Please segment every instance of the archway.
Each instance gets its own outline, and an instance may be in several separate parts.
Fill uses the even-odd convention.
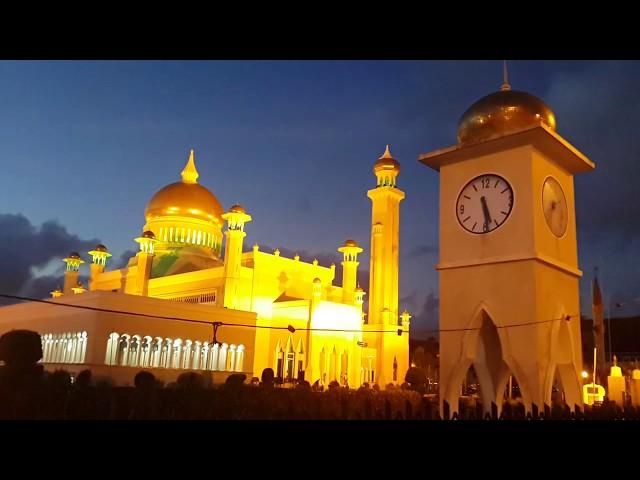
[[[482,417],[484,409],[480,381],[473,364],[471,364],[464,375],[460,389],[460,395],[458,399],[458,410],[459,414],[462,419],[478,419]]]
[[[550,406],[562,402],[568,405],[571,410],[582,404],[582,383],[579,376],[579,368],[574,361],[575,355],[573,338],[569,322],[563,319],[556,322],[552,329],[551,352],[551,360],[547,374],[544,390],[544,403]]]

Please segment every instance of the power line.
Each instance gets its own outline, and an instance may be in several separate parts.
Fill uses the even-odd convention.
[[[77,305],[61,302],[56,302],[49,300],[5,294],[0,294],[0,297],[24,301],[42,303],[57,306],[82,309],[86,310],[117,314],[143,317],[203,324],[213,326],[243,327],[248,328],[258,328],[279,330],[322,331],[333,331],[349,333],[350,332],[363,332],[363,330],[335,329],[305,328],[294,328],[290,326],[285,327],[264,325],[256,325],[215,321],[196,320],[187,318],[167,316],[126,311],[83,305]],[[392,333],[397,334],[397,330],[367,330],[367,332],[376,333]]]
[[[292,332],[298,331],[316,331],[350,333],[389,333],[399,334],[403,329],[391,330],[366,330],[344,329],[302,328],[295,328],[290,325],[286,327],[263,325],[237,324],[217,321],[207,321],[176,317],[131,312],[84,305],[77,305],[60,302],[56,302],[49,300],[5,294],[0,294],[0,297],[24,301],[43,303],[51,305],[117,314],[186,322],[204,324],[214,327],[222,326],[233,327],[258,328],[278,330],[288,330]],[[545,320],[506,325],[496,326],[497,329],[515,328],[520,327],[548,323],[561,320],[569,321],[572,318],[580,317],[577,315],[565,315],[564,317]],[[483,327],[471,327],[468,328],[420,330],[421,333],[443,333],[479,330]]]

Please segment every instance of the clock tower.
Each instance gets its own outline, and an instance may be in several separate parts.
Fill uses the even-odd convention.
[[[458,145],[419,156],[419,161],[440,173],[440,256],[438,266],[440,287],[440,403],[448,402],[451,413],[457,411],[461,386],[472,365],[479,380],[484,411],[490,411],[492,401],[500,408],[510,376],[517,381],[525,408],[529,411],[533,402],[540,408],[550,403],[554,382],[562,387],[568,406],[581,405],[581,380],[582,360],[578,282],[582,274],[578,267],[573,175],[594,169],[595,165],[557,133],[555,117],[550,108],[534,95],[511,90],[506,78],[501,90],[479,100],[464,113],[458,126]]]

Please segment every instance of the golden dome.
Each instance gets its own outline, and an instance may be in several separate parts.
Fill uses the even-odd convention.
[[[68,258],[73,259],[79,259],[81,258],[78,252],[71,252],[68,257]]]
[[[94,249],[95,251],[100,252],[108,252],[108,251],[107,247],[102,244],[98,244]]]
[[[144,231],[142,235],[142,238],[147,238],[154,239],[156,238],[154,233],[152,231],[148,230],[146,231]]]
[[[198,173],[195,167],[193,150],[191,150],[189,160],[182,172],[182,180],[171,184],[158,191],[147,204],[145,211],[146,220],[164,216],[180,216],[194,218],[207,221],[212,221],[222,224],[223,207],[213,193],[197,183]]]
[[[400,165],[398,161],[393,158],[390,152],[389,145],[387,145],[386,149],[383,155],[375,162],[373,170],[375,175],[383,171],[393,171],[397,175],[400,171]]]
[[[459,121],[457,135],[459,144],[468,144],[480,142],[504,135],[522,129],[543,123],[552,130],[556,130],[556,122],[554,113],[542,100],[535,96],[525,92],[511,90],[506,81],[502,90],[483,97],[466,110]]]
[[[354,240],[350,239],[347,239],[345,242],[344,246],[347,247],[359,247],[358,243]]]
[[[230,208],[230,212],[237,213],[246,213],[245,209],[240,205],[236,204]]]

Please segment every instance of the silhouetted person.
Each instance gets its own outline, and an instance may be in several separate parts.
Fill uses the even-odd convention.
[[[83,370],[77,376],[72,388],[67,405],[67,418],[72,419],[94,419],[97,417],[96,406],[96,393],[95,388],[91,384],[92,375],[90,370]]]
[[[145,371],[139,371],[134,378],[135,389],[133,393],[132,406],[131,411],[129,415],[129,419],[151,419],[156,418],[158,413],[157,384],[155,376],[151,372]]]
[[[37,363],[42,357],[41,337],[38,333],[26,330],[11,330],[0,337],[0,360],[5,362],[4,366],[0,367],[0,418],[35,418],[40,415],[40,408],[43,401],[43,367]]]
[[[275,376],[274,372],[272,368],[265,368],[262,373],[261,378],[261,386],[266,387],[273,387],[275,382]]]
[[[233,374],[226,378],[225,387],[232,389],[237,389],[243,386],[245,381],[247,377],[245,374]]]
[[[54,419],[61,419],[66,418],[67,406],[72,383],[70,373],[64,370],[57,370],[48,375],[46,384],[47,390],[47,409],[49,412],[48,417]]]

